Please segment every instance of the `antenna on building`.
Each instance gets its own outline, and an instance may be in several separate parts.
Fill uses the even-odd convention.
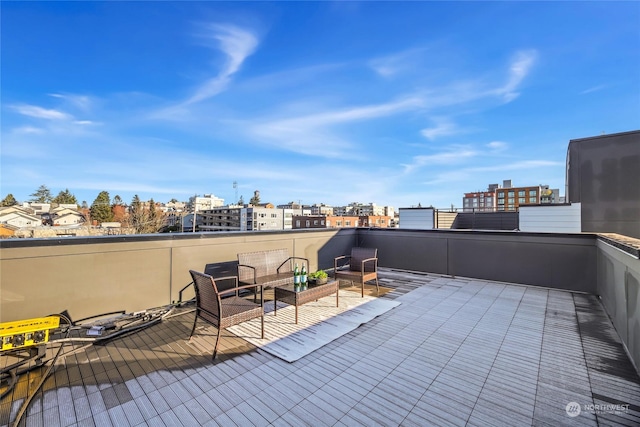
[[[238,185],[237,181],[234,181],[233,183],[233,187],[235,191],[235,197],[234,204],[238,203],[238,192],[237,187],[238,189]]]

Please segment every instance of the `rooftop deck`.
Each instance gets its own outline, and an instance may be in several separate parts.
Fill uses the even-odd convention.
[[[504,426],[527,425],[640,425],[640,381],[598,299],[592,295],[473,279],[457,278],[382,268],[380,285],[395,289],[380,298],[395,299],[403,304],[294,363],[287,363],[227,333],[222,337],[221,352],[214,364],[210,359],[215,328],[206,327],[190,345],[186,340],[193,321],[193,312],[167,318],[161,323],[101,345],[68,344],[55,369],[31,403],[20,424],[31,426],[84,425],[151,426],[172,425],[273,426],[433,425]],[[45,369],[38,369],[22,376],[12,393],[0,401],[0,426],[13,422],[26,396],[33,392]],[[566,408],[571,401],[580,404],[581,415],[568,417]]]

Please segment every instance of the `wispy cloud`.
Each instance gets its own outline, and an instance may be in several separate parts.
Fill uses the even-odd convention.
[[[61,111],[53,109],[46,109],[38,106],[22,104],[20,105],[14,105],[12,108],[17,112],[22,115],[31,117],[36,118],[50,120],[69,120],[73,118],[71,115]]]
[[[456,134],[461,132],[457,125],[447,118],[436,118],[432,119],[435,123],[434,127],[422,129],[420,132],[423,136],[430,140],[433,140],[440,137],[448,136]]]
[[[302,116],[263,121],[252,127],[250,132],[259,138],[265,138],[278,148],[311,155],[317,155],[327,157],[334,157],[339,155],[350,148],[350,143],[335,134],[332,127],[341,124],[369,120],[392,115],[400,112],[419,108],[422,104],[422,99],[413,97],[387,103],[324,111]]]
[[[227,24],[208,24],[205,31],[201,36],[206,40],[211,42],[227,56],[226,62],[222,68],[215,77],[209,79],[201,85],[189,99],[185,103],[186,105],[202,101],[212,97],[225,90],[231,79],[234,74],[239,71],[245,59],[254,52],[258,44],[258,40],[256,36],[248,30]]]
[[[69,94],[52,93],[48,96],[59,99],[66,102],[70,105],[84,112],[89,111],[93,103],[91,98],[85,95]]]
[[[488,148],[494,152],[500,152],[505,150],[508,148],[508,144],[506,142],[498,141],[493,141],[486,144],[487,148]]]
[[[459,146],[455,145],[450,147],[445,151],[439,153],[428,155],[417,155],[412,158],[412,162],[409,164],[401,164],[404,168],[404,174],[408,174],[420,168],[431,165],[435,166],[448,165],[453,165],[463,163],[468,160],[479,155],[479,152],[467,146]]]
[[[379,75],[387,78],[392,77],[406,70],[412,70],[417,57],[426,49],[420,48],[415,49],[411,49],[391,55],[376,58],[369,61],[369,66]]]
[[[31,126],[21,126],[23,127],[19,127],[12,129],[13,134],[14,133],[21,134],[41,134],[45,132],[44,129]]]
[[[537,52],[534,50],[518,51],[510,64],[508,78],[505,85],[495,90],[494,93],[504,98],[504,102],[510,102],[519,96],[518,88],[524,79],[529,73],[537,58]]]
[[[495,165],[483,167],[479,167],[469,168],[468,171],[473,172],[492,172],[507,171],[527,169],[532,169],[546,167],[551,167],[566,166],[563,162],[543,160],[527,160],[525,161],[519,161],[511,163],[503,163]]]
[[[603,89],[607,88],[608,85],[603,85],[598,85],[587,89],[579,93],[582,95],[591,93],[603,90]]]

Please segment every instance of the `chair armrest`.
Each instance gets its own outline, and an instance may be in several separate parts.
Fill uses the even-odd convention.
[[[219,292],[219,295],[225,295],[229,293],[236,292],[237,290],[248,289],[254,289],[258,287],[262,288],[262,285],[259,285],[254,284],[250,285],[245,285]]]
[[[253,270],[253,274],[254,282],[255,284],[257,282],[256,277],[256,268],[250,265],[238,264],[238,277],[240,274],[240,268],[249,268]]]
[[[334,258],[334,272],[338,270],[338,261],[342,259],[349,259],[352,257],[349,255],[343,255]],[[343,267],[347,264],[344,264],[340,267]]]
[[[371,258],[363,259],[361,262],[361,270],[364,275],[365,265],[366,263],[370,262],[375,261],[374,266],[374,271],[377,271],[377,264],[378,258],[374,257],[375,258]]]
[[[260,296],[261,294],[260,302],[260,306],[264,306],[263,286],[261,285],[254,284],[252,285],[248,285],[238,286],[235,288],[229,289],[218,293],[219,297],[221,297],[224,295],[234,292],[238,297],[238,291],[244,289],[254,289],[257,287],[261,288],[260,289]]]
[[[307,258],[292,256],[288,258],[276,269],[277,274],[278,273],[280,273],[280,268],[284,266],[284,265],[292,260],[294,260],[296,259],[305,261],[307,266],[307,269],[309,269],[309,261]]]

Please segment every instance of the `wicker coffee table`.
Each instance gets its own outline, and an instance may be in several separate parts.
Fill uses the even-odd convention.
[[[310,284],[305,288],[298,286],[294,287],[293,284],[282,286],[274,287],[274,315],[277,315],[277,300],[295,306],[295,323],[298,324],[298,307],[306,303],[317,300],[323,297],[329,296],[336,293],[336,308],[339,304],[339,281],[330,281],[324,284]]]

